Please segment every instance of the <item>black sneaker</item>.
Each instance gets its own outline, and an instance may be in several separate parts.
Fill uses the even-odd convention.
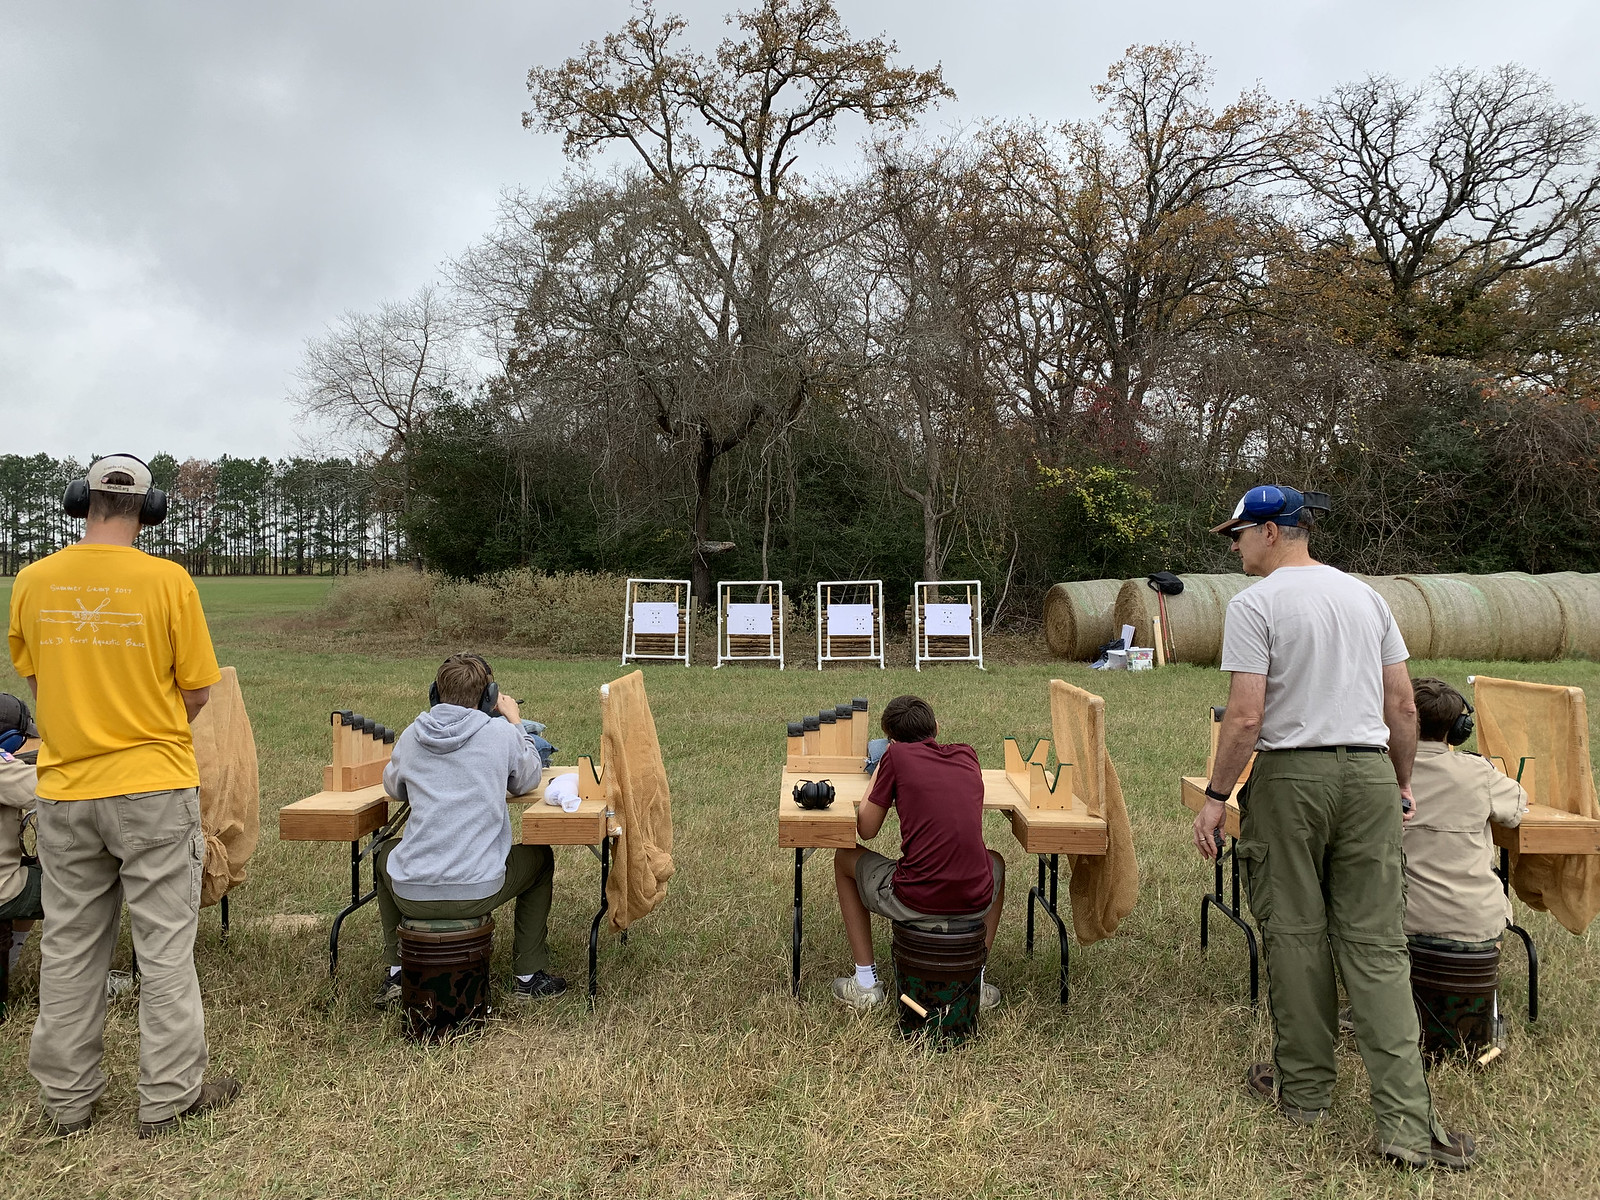
[[[567,981],[562,977],[553,975],[541,970],[535,972],[528,980],[516,979],[513,994],[514,998],[521,1001],[526,1001],[541,997],[558,995],[567,989]]]

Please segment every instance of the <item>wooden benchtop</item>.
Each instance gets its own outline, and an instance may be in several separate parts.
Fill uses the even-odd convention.
[[[779,846],[787,848],[848,848],[856,845],[856,809],[870,788],[871,778],[860,771],[826,773],[784,771],[780,781],[778,810]],[[1013,832],[1025,851],[1032,853],[1105,854],[1109,842],[1105,820],[1090,815],[1082,801],[1074,795],[1071,808],[1059,810],[1034,809],[1021,797],[1003,769],[983,770],[984,810],[1009,813]],[[800,780],[826,778],[835,786],[836,797],[829,809],[802,810],[793,799],[793,788]]]
[[[1182,777],[1180,787],[1180,797],[1184,806],[1198,813],[1206,802],[1205,790],[1210,780],[1200,777]],[[1240,813],[1237,798],[1242,783],[1235,786],[1226,806],[1225,824],[1223,832],[1226,837],[1236,838],[1240,836]]]
[[[395,803],[380,784],[350,792],[320,792],[284,806],[279,811],[279,840],[354,842],[382,827],[390,815],[390,805]],[[578,809],[570,814],[543,801],[546,788],[557,776],[578,771],[578,766],[550,766],[538,790],[519,796],[507,795],[507,803],[523,805],[520,841],[524,844],[563,845],[599,845],[607,836],[604,800],[593,797],[581,800]]]
[[[1548,806],[1532,804],[1518,827],[1512,829],[1491,823],[1491,831],[1496,845],[1523,853],[1550,854],[1600,854],[1600,821],[1565,812]],[[1181,782],[1181,798],[1187,808],[1198,812],[1205,803],[1204,790],[1208,781],[1200,777],[1184,777]],[[1237,803],[1238,787],[1227,805],[1225,835],[1238,838],[1240,814]]]

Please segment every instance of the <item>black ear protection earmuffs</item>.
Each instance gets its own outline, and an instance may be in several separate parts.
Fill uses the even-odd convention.
[[[479,662],[489,675],[489,680],[478,701],[476,708],[492,717],[500,715],[497,708],[500,691],[497,683],[493,677],[492,668],[482,656],[476,654],[468,653],[460,656]],[[438,705],[441,701],[436,680],[429,685],[428,699],[430,707]]]
[[[19,710],[16,721],[16,728],[0,730],[0,749],[8,753],[17,753],[28,739],[32,722],[31,713],[26,703],[19,697],[12,696]]]
[[[86,479],[73,479],[68,485],[63,496],[63,509],[68,516],[78,519],[86,518],[90,510],[91,490]],[[161,524],[167,516],[168,504],[167,494],[152,484],[143,496],[138,518],[141,526],[152,526]],[[144,461],[133,455],[116,455],[133,459],[148,468]]]
[[[1473,717],[1474,707],[1462,696],[1463,710],[1456,718],[1447,732],[1446,741],[1452,747],[1462,745],[1473,733],[1475,726],[1475,722]]]

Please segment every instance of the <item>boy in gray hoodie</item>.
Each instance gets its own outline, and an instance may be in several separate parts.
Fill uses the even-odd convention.
[[[542,764],[532,737],[522,731],[517,702],[499,692],[488,663],[479,654],[457,653],[444,661],[429,694],[431,706],[398,736],[383,781],[388,795],[412,806],[402,838],[387,840],[375,857],[376,890],[389,969],[374,1002],[382,1007],[400,1000],[398,927],[402,917],[435,921],[480,917],[515,899],[514,996],[523,1000],[564,992],[566,980],[548,973],[547,922],[552,893],[554,857],[550,846],[514,845],[505,794],[525,794],[540,785]]]

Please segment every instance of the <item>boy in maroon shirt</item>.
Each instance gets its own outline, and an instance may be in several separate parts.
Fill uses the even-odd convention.
[[[899,696],[888,703],[881,716],[881,728],[891,741],[876,769],[873,785],[857,813],[857,830],[863,840],[877,836],[891,806],[899,806],[902,857],[895,861],[863,846],[835,851],[835,877],[843,918],[856,966],[854,975],[835,979],[832,994],[851,1008],[868,1009],[884,1000],[884,988],[876,978],[870,913],[937,931],[960,921],[982,920],[986,944],[992,946],[1002,908],[1005,861],[986,847],[982,836],[983,782],[976,754],[969,745],[935,743],[938,726],[930,705],[919,697]],[[1000,1001],[998,988],[982,983],[980,1006],[989,1009]]]

